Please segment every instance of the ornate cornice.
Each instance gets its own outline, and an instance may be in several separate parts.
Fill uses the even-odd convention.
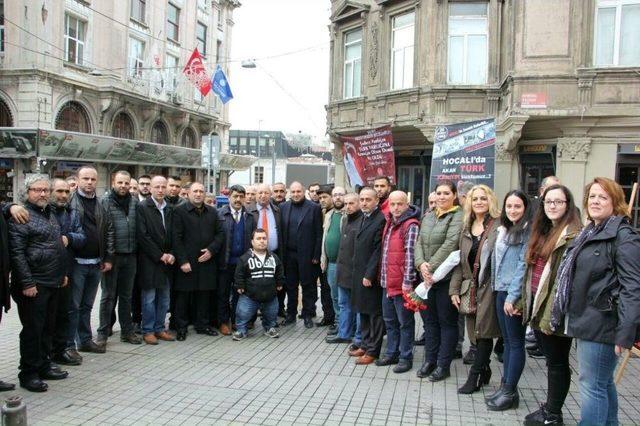
[[[564,161],[569,161],[586,162],[589,156],[591,148],[591,138],[585,137],[564,137],[558,139],[557,148],[559,157]]]

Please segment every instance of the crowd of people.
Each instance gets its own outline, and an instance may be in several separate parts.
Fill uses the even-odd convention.
[[[471,348],[463,360],[472,366],[459,394],[472,394],[490,382],[492,351],[504,364],[499,389],[485,400],[488,410],[501,411],[519,406],[518,383],[526,362],[526,350],[544,355],[547,363],[547,400],[525,419],[526,425],[563,424],[562,410],[570,385],[569,355],[574,338],[577,344],[582,419],[589,424],[617,424],[617,398],[613,375],[619,353],[637,341],[640,328],[640,238],[629,222],[624,193],[619,185],[608,178],[596,178],[586,187],[582,206],[577,206],[570,191],[554,177],[545,178],[538,198],[531,199],[519,189],[508,192],[500,206],[493,190],[487,186],[441,181],[429,196],[426,213],[410,203],[409,194],[393,189],[389,177],[376,177],[374,184],[350,193],[340,186],[313,184],[307,189],[300,183],[229,187],[227,204],[219,208],[200,182],[184,184],[176,177],[140,175],[135,181],[126,170],[113,173],[110,191],[102,198],[96,195],[98,173],[94,167],[83,166],[73,178],[65,180],[36,175],[25,178],[21,204],[3,204],[0,218],[1,276],[0,301],[6,313],[10,305],[9,293],[16,303],[21,323],[19,385],[32,392],[46,392],[48,380],[62,380],[69,375],[60,365],[78,366],[84,361],[80,353],[105,353],[117,317],[122,343],[156,345],[161,341],[186,341],[190,324],[196,333],[211,336],[222,334],[240,342],[250,336],[259,315],[265,336],[279,338],[279,329],[302,320],[305,327],[327,326],[326,344],[348,344],[346,352],[359,365],[392,366],[397,375],[412,370],[415,345],[424,344],[424,358],[415,374],[434,382],[448,379],[453,359],[460,358],[465,329]],[[101,289],[98,330],[94,334],[90,318],[99,285]],[[425,333],[415,340],[416,314],[421,316]],[[319,286],[323,318],[314,323]],[[14,385],[0,381],[0,391],[14,389]]]

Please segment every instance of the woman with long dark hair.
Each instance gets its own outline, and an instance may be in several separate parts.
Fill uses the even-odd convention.
[[[471,302],[467,304],[465,319],[469,340],[476,345],[476,353],[466,382],[457,392],[461,394],[470,394],[479,390],[483,385],[488,383],[491,376],[490,359],[493,346],[493,339],[501,335],[497,320],[493,292],[491,285],[491,254],[495,245],[500,213],[495,192],[485,185],[476,185],[468,192],[465,204],[463,229],[460,236],[460,264],[455,271],[451,282],[450,295],[452,303],[461,313],[465,313],[461,304],[461,297],[466,298]],[[476,309],[468,309],[473,304]]]
[[[550,325],[551,310],[557,289],[557,273],[560,262],[567,247],[581,229],[580,218],[571,193],[567,187],[558,184],[547,187],[540,199],[540,203],[533,221],[532,229],[526,256],[527,270],[522,288],[522,311],[524,324],[529,323],[542,347],[547,366],[547,398],[545,403],[540,405],[540,409],[526,416],[524,424],[528,426],[556,424],[563,424],[562,409],[569,390],[571,375],[569,356],[572,339],[564,334],[562,330],[552,331]]]
[[[581,401],[581,424],[608,425],[618,424],[618,408],[617,393],[613,378],[618,356],[626,348],[630,348],[639,337],[640,319],[640,237],[628,222],[628,208],[622,188],[609,178],[596,177],[585,189],[584,206],[589,222],[567,249],[556,278],[557,288],[551,312],[550,327],[553,332],[563,331],[577,340],[577,352]]]
[[[419,235],[415,247],[415,266],[425,283],[432,286],[429,291],[427,301],[427,309],[420,312],[424,323],[425,339],[425,356],[423,364],[417,373],[420,378],[427,377],[433,382],[443,380],[450,376],[450,367],[458,337],[458,314],[449,297],[449,288],[452,271],[443,279],[434,284],[432,275],[454,250],[458,250],[459,236],[462,224],[462,211],[457,204],[457,187],[452,181],[440,181],[436,188],[437,205],[435,209],[424,216],[421,223]]]
[[[512,190],[505,196],[501,216],[501,225],[499,229],[493,256],[493,287],[495,294],[495,304],[498,321],[504,342],[503,367],[504,371],[501,388],[486,400],[487,408],[492,411],[501,411],[517,407],[519,403],[519,396],[517,386],[525,364],[525,334],[526,330],[522,322],[522,315],[516,306],[521,296],[521,286],[526,268],[525,255],[530,233],[531,206],[527,195],[519,190]]]

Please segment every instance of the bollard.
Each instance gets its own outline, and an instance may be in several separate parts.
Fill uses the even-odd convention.
[[[5,404],[3,405],[1,411],[1,426],[27,426],[27,415],[26,404],[24,404],[21,396],[11,396],[5,400]]]

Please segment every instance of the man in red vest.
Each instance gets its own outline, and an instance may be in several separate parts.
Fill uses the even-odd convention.
[[[379,366],[397,364],[392,370],[396,373],[403,373],[411,370],[412,366],[415,325],[413,312],[404,307],[403,293],[412,292],[417,279],[416,271],[413,266],[414,250],[419,231],[419,211],[416,207],[409,204],[407,194],[402,191],[394,191],[389,196],[389,213],[383,235],[382,246],[382,255],[380,273],[380,283],[383,289],[382,302],[383,316],[387,334],[387,343],[386,354],[375,362]]]

